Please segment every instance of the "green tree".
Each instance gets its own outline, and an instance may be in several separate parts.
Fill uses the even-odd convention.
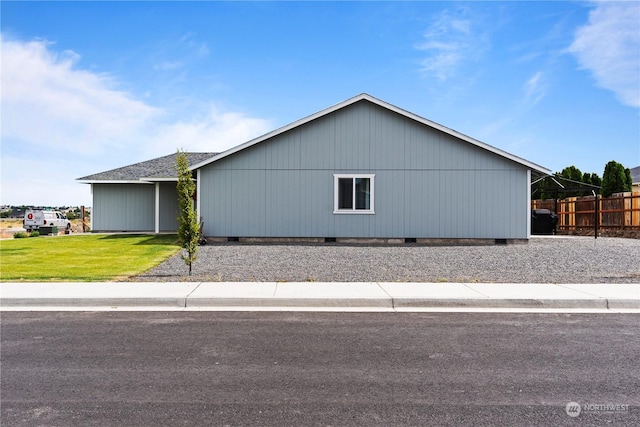
[[[589,183],[596,186],[600,187],[602,184],[602,180],[597,173],[591,173],[589,179],[590,179]]]
[[[585,173],[582,177],[582,182],[600,187],[602,184],[602,180],[598,174],[596,173],[591,173],[585,172]]]
[[[627,179],[627,174],[623,165],[613,160],[606,164],[603,175],[601,193],[603,197],[609,197],[615,193],[629,191],[631,190],[631,185],[627,185],[631,182],[630,175],[630,170],[629,175]]]
[[[187,154],[181,150],[177,150],[176,169],[178,176],[177,189],[179,209],[178,224],[178,238],[184,251],[181,257],[189,268],[189,276],[192,272],[193,264],[197,258],[198,243],[199,235],[199,223],[194,205],[195,184],[192,178],[192,173],[188,167],[188,161]]]
[[[598,174],[594,173],[584,173],[582,181],[583,183],[599,187],[601,187],[602,181]],[[599,191],[595,188],[591,187],[588,190],[581,193],[582,196],[589,195],[593,195],[592,191]]]
[[[592,187],[580,185],[584,184],[601,187],[602,180],[597,173],[582,173],[576,166],[565,167],[561,172],[554,173],[555,180],[550,177],[546,177],[538,181],[532,185],[532,199],[544,199],[557,198],[562,199],[567,197],[578,196],[591,195]],[[560,182],[565,188],[570,190],[566,191],[561,187],[555,181]],[[559,178],[564,178],[572,181],[565,181]],[[580,188],[584,188],[584,190],[577,191]]]
[[[559,175],[564,178],[575,182],[564,182],[565,186],[569,188],[577,187],[583,178],[583,173],[576,167],[572,165],[563,169]],[[558,197],[562,199],[573,196],[579,196],[583,193],[570,192],[566,192],[560,191]]]
[[[560,174],[563,177],[577,182],[581,182],[583,175],[581,171],[577,167],[573,166],[569,166],[569,167],[564,168]]]

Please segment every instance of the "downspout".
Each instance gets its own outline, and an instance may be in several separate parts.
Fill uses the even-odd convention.
[[[155,232],[157,235],[160,231],[160,183],[156,181],[155,186]]]

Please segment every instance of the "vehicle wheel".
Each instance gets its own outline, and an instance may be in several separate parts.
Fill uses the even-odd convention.
[[[69,223],[67,223],[66,228],[68,230],[70,230],[71,226],[71,224]]]

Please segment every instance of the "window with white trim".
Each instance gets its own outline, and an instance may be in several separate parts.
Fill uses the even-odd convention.
[[[374,174],[334,174],[334,214],[374,214]]]

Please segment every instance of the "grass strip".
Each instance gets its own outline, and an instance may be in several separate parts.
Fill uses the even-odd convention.
[[[104,281],[121,280],[144,272],[159,264],[180,250],[176,235],[72,235],[68,236],[42,237],[7,240],[0,241],[0,281]]]

